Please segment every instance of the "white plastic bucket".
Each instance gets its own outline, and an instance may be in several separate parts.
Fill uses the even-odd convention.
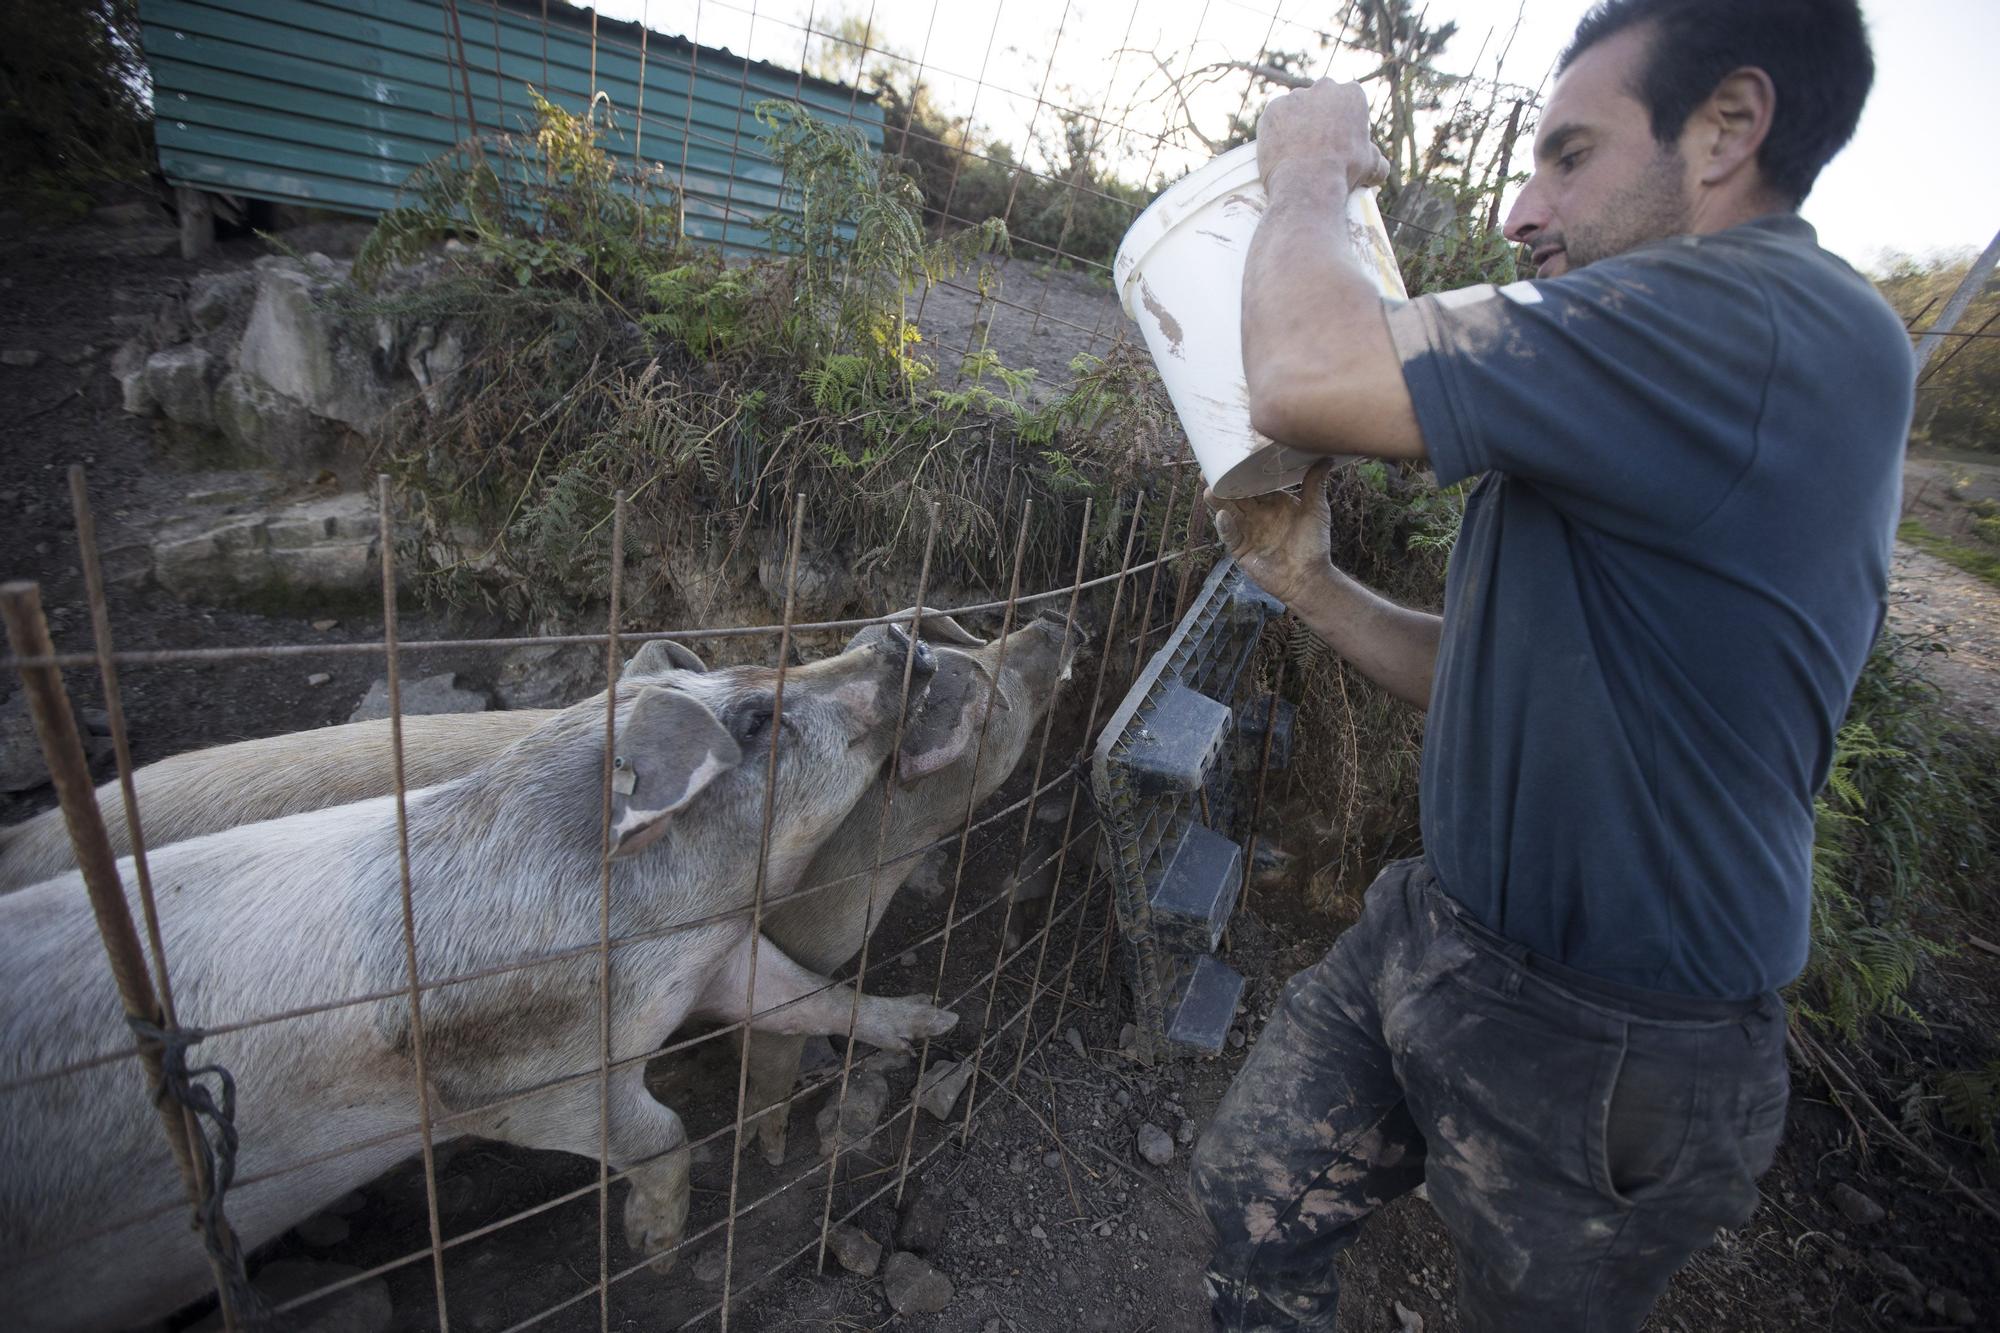
[[[1135,220],[1116,253],[1113,274],[1123,308],[1140,327],[1207,482],[1218,497],[1233,498],[1262,494],[1294,484],[1320,456],[1280,446],[1252,429],[1241,347],[1241,297],[1248,246],[1266,204],[1253,142],[1219,156],[1166,190]],[[1349,194],[1346,231],[1357,257],[1384,297],[1403,299],[1406,294],[1372,188]]]

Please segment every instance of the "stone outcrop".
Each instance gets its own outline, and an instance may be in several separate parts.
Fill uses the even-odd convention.
[[[259,604],[286,597],[301,602],[372,599],[379,594],[380,570],[376,514],[371,500],[360,493],[305,500],[262,513],[227,515],[198,512],[170,522],[154,535],[150,548],[150,578],[169,593],[186,601]]]

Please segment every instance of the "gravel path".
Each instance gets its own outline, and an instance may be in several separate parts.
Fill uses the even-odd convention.
[[[1967,720],[2000,731],[2000,589],[1935,557],[1898,542],[1891,571],[1889,626],[1898,632],[1919,635],[1940,645],[1945,650],[1928,657],[1926,672],[1944,693],[1947,705]]]

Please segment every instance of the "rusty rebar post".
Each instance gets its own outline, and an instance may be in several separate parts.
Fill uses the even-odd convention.
[[[162,1031],[171,1027],[152,982],[112,851],[73,714],[57,667],[23,665],[19,669],[23,690],[126,1018]],[[138,1050],[149,1093],[187,1192],[192,1213],[198,1215],[208,1201],[206,1175],[189,1139],[189,1126],[182,1109],[160,1095],[164,1079],[162,1043],[142,1036]],[[37,582],[15,581],[0,585],[0,609],[12,653],[20,660],[54,656]],[[212,1253],[209,1261],[228,1328],[237,1326],[238,1315],[229,1292],[236,1274],[227,1273]]]
[[[1239,898],[1239,910],[1246,910],[1250,907],[1256,854],[1265,803],[1268,774],[1276,730],[1277,709],[1282,696],[1290,654],[1289,643],[1292,620],[1291,613],[1287,612],[1280,622],[1281,651],[1272,689],[1267,699],[1265,726],[1249,830],[1245,846],[1243,878]]]
[[[1079,774],[1073,776],[1062,842],[1052,877],[1050,898],[1029,990],[1030,999],[1016,1058],[1007,1080],[1010,1086],[1017,1083],[1030,1042],[1033,1025],[1033,1006],[1039,995],[1050,935],[1059,911],[1063,879],[1084,777]],[[1065,623],[1065,653],[1079,606],[1090,536],[1091,498],[1086,499]],[[1094,698],[1083,738],[1083,752],[1088,753],[1102,689]],[[1045,723],[1041,749],[1045,757],[1055,710],[1052,705]],[[1023,848],[1034,812],[1032,798],[1023,824]],[[1039,758],[1032,791],[1039,788],[1042,769]]]
[[[397,841],[401,916],[413,1053],[413,1076],[416,1088],[427,1211],[433,1261],[435,1295],[440,1333],[449,1333],[444,1273],[444,1255],[437,1195],[436,1168],[419,965],[417,956],[407,814],[407,795],[401,713],[394,527],[391,500],[391,478],[385,472],[377,476],[378,546],[380,554],[387,687]]]
[[[867,970],[883,857],[895,792],[899,782],[901,742],[907,721],[910,691],[942,503],[934,501],[930,507],[928,530],[919,575],[915,615],[909,631],[910,646],[906,652],[894,744],[884,773],[883,800],[864,913],[863,936],[854,984],[840,1082],[835,1101],[834,1148],[828,1159],[828,1175],[815,1270],[822,1273],[831,1226],[833,1200],[838,1184],[838,1168],[844,1136],[839,1126],[845,1108],[854,1060],[854,1029]],[[753,1040],[746,1028],[744,1042]],[[790,1114],[787,1106],[781,1113]]]
[[[113,658],[113,643],[99,548],[84,466],[72,465],[68,472],[79,552],[93,628],[93,641],[112,740],[135,877],[164,1027],[171,1031],[179,1026],[142,828],[118,668]],[[181,1115],[193,1175],[184,1180],[198,1204],[207,1200],[214,1186],[195,1138],[203,1132],[192,1110],[182,1106]],[[222,1299],[225,1328],[233,1328],[238,1316],[232,1300]],[[214,1259],[220,1296],[222,1271]]]
[[[1205,491],[1198,485],[1192,498],[1182,552],[1173,613],[1170,625],[1177,626],[1185,613],[1191,576],[1194,565],[1193,556],[1200,533],[1200,520],[1205,504]]]
[[[1152,625],[1153,608],[1166,555],[1171,523],[1181,484],[1181,478],[1178,472],[1173,477],[1165,508],[1161,517],[1160,530],[1155,559],[1148,577],[1146,595],[1137,604],[1137,623],[1139,632],[1130,674],[1135,680],[1145,663]]]
[[[749,1015],[755,1014],[755,979],[767,883],[776,792],[779,746],[782,731],[783,701],[795,608],[798,558],[805,518],[805,495],[796,495],[786,564],[784,605],[775,682],[760,840],[751,911],[749,955],[745,987],[746,1034]],[[721,1330],[728,1331],[748,1069],[749,1043],[746,1039],[741,1045],[728,1196],[721,1302]]]
[[[601,864],[600,933],[598,952],[600,1145],[598,1184],[599,1298],[600,1329],[608,1333],[609,1253],[609,1081],[612,1053],[610,970],[610,909],[613,873],[612,848],[612,817],[616,739],[617,694],[621,664],[619,649],[627,496],[622,489],[615,493],[611,543],[604,732],[605,737],[601,782]]]

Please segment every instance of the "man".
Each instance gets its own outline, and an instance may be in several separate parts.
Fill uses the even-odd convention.
[[[1440,618],[1387,603],[1330,566],[1323,463],[1302,494],[1220,504],[1222,536],[1252,576],[1365,675],[1429,712],[1421,788],[1424,858],[1388,867],[1329,956],[1297,977],[1195,1153],[1192,1181],[1218,1236],[1208,1281],[1220,1329],[1333,1329],[1337,1255],[1371,1210],[1423,1183],[1458,1252],[1461,1327],[1471,1330],[1637,1329],[1675,1270],[1721,1228],[1747,1220],[1780,1135],[1787,1097],[1781,988],[1801,971],[1807,948],[1813,797],[1828,772],[1834,735],[1883,613],[1914,367],[1901,324],[1865,281],[1819,247],[1795,208],[1855,125],[1874,70],[1856,0],[1607,0],[1582,19],[1536,134],[1535,169],[1506,226],[1535,262],[1537,278],[1383,305],[1341,241],[1346,195],[1383,172],[1357,87],[1324,83],[1273,102],[1259,126],[1259,161],[1270,199],[1247,263],[1243,340],[1254,421],[1268,436],[1305,450],[1429,461],[1442,485],[1484,473],[1468,499]]]

